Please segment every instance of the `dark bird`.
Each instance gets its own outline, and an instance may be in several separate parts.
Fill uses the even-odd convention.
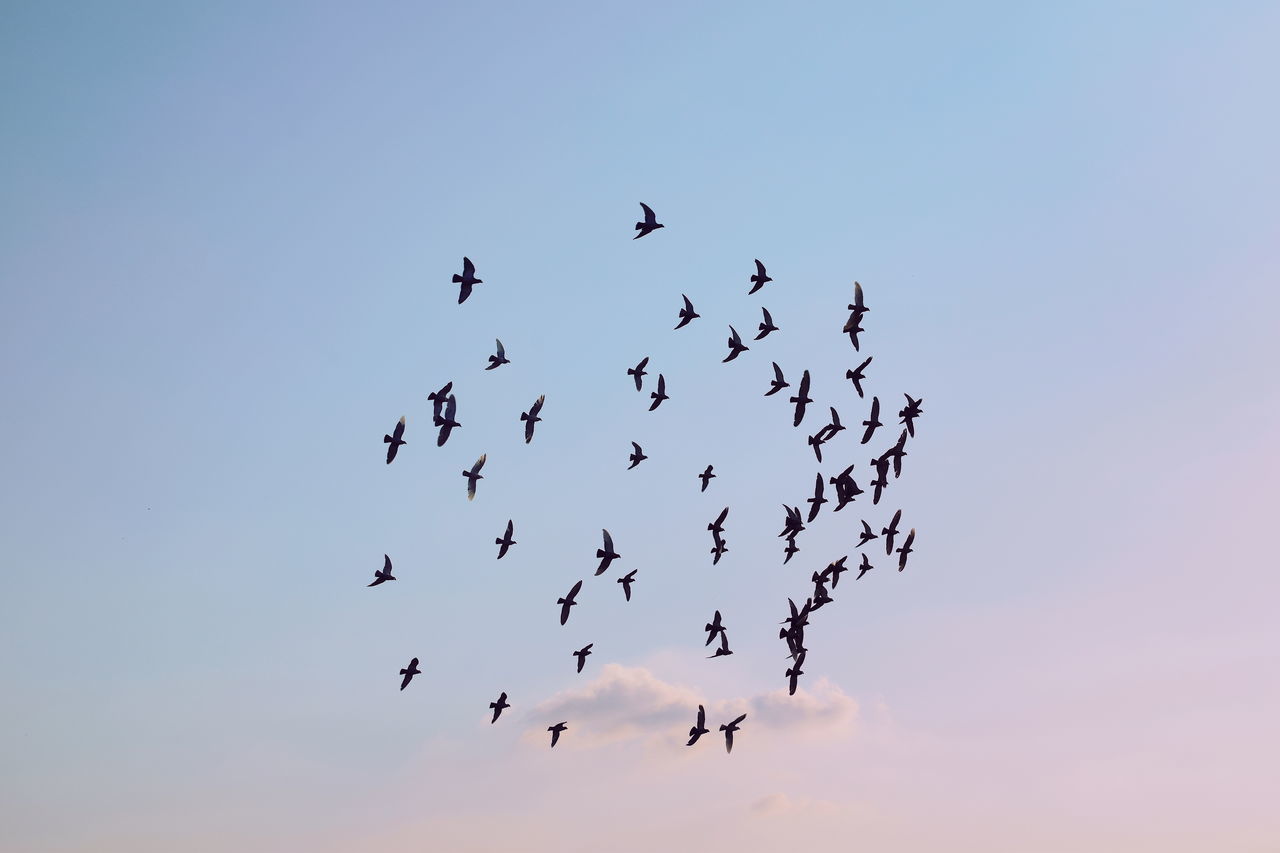
[[[682,294],[682,298],[684,303],[684,307],[680,309],[678,314],[679,322],[674,329],[680,329],[696,318],[702,316],[696,313],[692,304],[688,297]]]
[[[847,333],[855,326],[857,325],[862,316],[870,310],[865,306],[862,288],[859,282],[855,281],[854,285],[855,289],[855,296],[854,303],[847,306],[851,313],[851,316],[844,326],[843,331]]]
[[[447,400],[452,388],[453,382],[449,381],[439,391],[428,393],[428,400],[433,403],[433,424],[438,427],[442,424],[443,420],[441,417],[442,408]]]
[[[780,329],[773,323],[770,313],[767,309],[762,307],[764,321],[758,325],[759,332],[754,339],[758,341],[762,339],[772,332]]]
[[[494,711],[491,721],[491,724],[496,722],[503,710],[511,706],[506,702],[507,696],[507,692],[502,692],[496,702],[489,703],[489,708]]]
[[[583,648],[572,653],[577,659],[577,667],[576,672],[580,673],[584,666],[586,657],[590,655],[593,643],[589,643]]]
[[[714,543],[711,552],[713,555],[713,565],[717,565],[719,560],[728,551],[727,544],[717,535],[712,538]]]
[[[889,458],[882,457],[871,461],[876,465],[876,477],[870,484],[873,488],[873,504],[878,504],[882,493],[883,489],[887,488],[888,482]]]
[[[789,686],[788,691],[789,695],[794,695],[797,687],[798,677],[803,674],[802,667],[806,654],[802,651],[796,658],[792,667],[786,670],[786,675],[789,680]]]
[[[446,443],[453,429],[462,426],[456,419],[457,404],[455,395],[449,394],[444,409],[444,415],[438,421],[439,432],[436,445],[442,446]]]
[[[829,484],[835,486],[836,490],[838,503],[833,512],[841,510],[849,503],[854,501],[857,495],[864,492],[851,477],[851,472],[854,466],[851,464],[838,475],[829,479]]]
[[[620,554],[614,552],[614,543],[607,529],[603,531],[603,541],[604,547],[601,549],[597,549],[596,557],[601,559],[601,564],[595,572],[596,576],[602,574],[609,566],[613,560],[620,558]]]
[[[749,280],[753,285],[748,295],[754,294],[756,292],[768,282],[774,280],[767,275],[765,267],[760,260],[756,259],[754,261],[756,268],[756,274],[750,276]]]
[[[402,692],[416,674],[417,676],[421,672],[418,668],[419,659],[415,657],[411,659],[407,668],[401,669],[399,672],[403,677],[400,689]]]
[[[900,508],[894,515],[888,527],[882,528],[881,534],[885,536],[886,554],[891,556],[893,552],[893,541],[898,532],[898,525],[903,511]]]
[[[633,441],[632,444],[635,451],[628,456],[631,463],[627,470],[630,470],[637,466],[640,462],[648,458],[643,452],[639,444]]]
[[[878,537],[878,534],[874,533],[873,530],[865,520],[861,521],[863,527],[857,547],[861,548],[863,546],[868,542]]]
[[[866,428],[863,435],[860,443],[864,444],[868,443],[876,429],[883,424],[878,420],[879,410],[879,406],[878,397],[873,397],[873,401],[869,419],[860,423]]]
[[[712,472],[713,470],[713,465],[709,464],[702,474],[698,475],[698,477],[701,481],[701,487],[700,491],[704,493],[709,483],[709,480],[717,476]]]
[[[861,383],[865,378],[863,371],[872,362],[872,357],[868,357],[855,369],[846,371],[846,378],[852,382],[860,398],[864,396],[863,389]]]
[[[647,365],[649,361],[649,357],[645,356],[634,368],[627,369],[627,374],[634,377],[635,385],[638,392],[642,390],[642,380],[643,376],[647,375],[644,369]]]
[[[461,474],[468,480],[467,493],[468,500],[473,500],[475,496],[476,492],[477,481],[484,478],[479,472],[485,463],[488,454],[482,454],[477,460],[469,471],[465,470]]]
[[[788,598],[790,614],[781,624],[786,624],[791,631],[797,630],[808,624],[807,619],[810,608],[808,602],[804,609],[798,609],[792,599]]]
[[[784,550],[784,565],[788,563],[792,556],[799,551],[794,536],[787,538],[787,544]]]
[[[513,534],[513,521],[509,519],[503,537],[495,539],[495,544],[499,545],[500,549],[496,559],[501,559],[507,552],[510,546],[517,544],[515,540],[511,538]]]
[[[914,400],[909,394],[903,394],[907,401],[907,405],[897,413],[906,427],[910,435],[914,438],[914,420],[922,414],[920,407],[922,403],[922,399],[918,400]]]
[[[776,393],[782,389],[791,386],[784,380],[783,371],[775,361],[772,365],[776,377],[770,383],[771,389],[763,395],[770,396]]]
[[[864,575],[873,568],[873,567],[864,551],[861,555],[861,564],[859,567],[859,572],[855,579],[856,580],[860,580],[863,575]]]
[[[855,351],[860,351],[860,346],[858,335],[865,330],[860,325],[860,317],[851,317],[850,322],[844,330],[849,334],[850,339]]]
[[[822,505],[829,501],[824,498],[824,482],[820,472],[816,476],[814,496],[806,500],[811,506],[806,520],[810,523],[814,521]]]
[[[552,726],[547,729],[552,734],[551,743],[551,747],[554,748],[558,741],[560,733],[567,729],[567,721],[563,721]]]
[[[822,429],[817,434],[809,436],[807,442],[813,449],[818,462],[822,462],[821,448],[824,442]]]
[[[733,736],[734,732],[739,730],[739,725],[748,715],[744,713],[728,724],[720,726],[720,730],[725,733],[726,745],[726,749],[727,753],[731,753],[733,745]]]
[[[734,360],[742,352],[746,351],[750,348],[743,344],[739,335],[731,324],[730,327],[731,334],[728,340],[728,345],[730,349],[729,355],[721,361],[723,363]]]
[[[504,364],[510,363],[510,360],[505,357],[505,350],[500,339],[495,339],[497,351],[495,355],[488,356],[489,365],[484,370],[492,370]]]
[[[566,624],[570,612],[570,608],[577,604],[575,597],[580,590],[583,582],[580,579],[571,589],[565,597],[557,600],[557,604],[561,605],[560,618],[560,625]]]
[[[468,258],[464,257],[463,262],[463,271],[462,275],[454,274],[452,278],[453,283],[457,283],[461,285],[458,301],[458,304],[462,304],[471,294],[473,286],[483,282],[474,276],[475,268],[474,264]]]
[[[828,565],[825,573],[830,575],[832,588],[838,587],[838,581],[840,574],[850,570],[844,565],[848,558],[847,555]]]
[[[387,449],[386,463],[389,464],[393,461],[397,454],[399,446],[408,443],[402,439],[406,423],[406,418],[402,416],[393,430],[393,433],[389,435],[384,434],[384,443],[389,445]]]
[[[719,534],[723,532],[723,523],[726,519],[729,512],[729,507],[725,507],[715,520],[707,526],[707,530],[711,531],[719,539]]]
[[[909,532],[902,546],[897,549],[899,555],[898,572],[904,571],[908,556],[913,550],[911,546],[913,543],[915,535],[915,531],[913,527]]]
[[[640,203],[644,211],[645,219],[636,223],[634,229],[640,232],[633,237],[633,239],[638,239],[656,230],[664,227],[664,225],[656,222],[655,214],[649,206],[643,203]]]
[[[705,710],[703,706],[699,704],[698,709],[697,720],[694,726],[689,730],[689,739],[686,745],[690,746],[694,745],[701,736],[710,732],[705,727]]]
[[[829,407],[831,415],[831,423],[825,426],[821,432],[825,432],[825,440],[830,441],[837,434],[847,428],[841,424],[838,412],[834,407]]]
[[[793,537],[804,529],[803,518],[798,507],[793,507],[783,504],[786,514],[786,518],[783,531],[778,534],[779,537]]]
[[[703,629],[709,633],[703,646],[708,646],[717,636],[726,637],[725,626],[722,624],[720,611],[716,610],[714,614],[713,620],[705,625]]]
[[[728,648],[727,634],[722,631],[721,634],[721,644],[711,656],[707,659],[711,659],[716,657],[732,655],[734,653]]]
[[[541,395],[531,407],[529,411],[521,414],[520,420],[525,422],[525,443],[530,443],[534,433],[535,424],[541,420],[539,414],[544,403],[545,399],[545,395]]]
[[[900,476],[902,458],[908,455],[905,451],[905,447],[908,431],[904,428],[896,444],[883,455],[892,459],[895,479]]]
[[[630,601],[631,597],[631,586],[634,581],[634,578],[638,570],[634,569],[616,580],[617,583],[622,584],[626,601]]]
[[[662,373],[658,376],[657,390],[650,394],[653,401],[648,410],[653,411],[665,400],[670,398],[665,391],[665,379]]]
[[[375,580],[366,586],[371,587],[379,585],[387,581],[392,581],[397,580],[392,574],[392,562],[388,556],[384,554],[384,567],[380,570],[375,570]]]
[[[808,370],[805,370],[801,380],[798,395],[790,398],[788,401],[796,405],[793,423],[793,427],[798,427],[804,418],[806,405],[814,401],[808,396],[810,385],[810,375]]]
[[[814,572],[811,579],[815,586],[813,597],[813,609],[816,610],[833,600],[830,596],[826,586],[827,575],[825,569],[823,573]]]

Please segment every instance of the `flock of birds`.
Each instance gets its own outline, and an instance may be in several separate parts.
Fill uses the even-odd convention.
[[[830,593],[846,570],[847,555],[812,573],[813,590],[801,607],[788,597],[789,614],[780,624],[779,639],[785,641],[790,664],[785,672],[789,695],[794,695],[806,658],[805,631],[810,615],[834,601]],[[826,481],[817,473],[808,511],[784,504],[784,527],[777,537],[785,540],[783,565],[798,552],[797,537],[831,500],[824,496],[825,485],[834,486],[837,513],[865,492],[852,477],[853,463]],[[895,443],[869,461],[876,475],[870,482],[873,506],[878,504],[891,479],[900,477],[908,439],[915,437],[915,422],[922,414],[922,401],[904,393],[906,404],[898,413],[903,428]],[[883,536],[887,557],[897,553],[898,572],[904,571],[916,537],[912,527],[895,550],[902,513],[900,508],[878,535],[865,519],[855,549]],[[457,401],[451,381],[427,397],[433,405],[433,424],[437,429],[436,446],[443,446],[460,424],[457,420]],[[830,406],[830,421],[806,439],[820,464],[824,446],[846,429],[835,406]],[[861,285],[856,282],[849,317],[843,328],[855,351],[860,351],[861,320],[867,312]],[[726,627],[718,610],[706,625],[705,648],[718,638],[720,643],[709,659],[731,655]],[[793,427],[801,427],[810,403],[810,371],[804,370],[791,402],[794,406]],[[727,505],[707,527],[712,536],[713,566],[728,551],[724,525],[730,511]],[[459,287],[458,305],[464,303],[481,280],[471,259],[463,257],[463,271],[451,278]],[[601,561],[593,576],[603,575],[620,556],[608,529],[604,530],[596,557]],[[390,434],[384,435],[387,465],[393,462],[405,441],[406,418],[401,417]],[[879,397],[873,396],[868,418],[862,421],[861,445],[867,445],[881,426]],[[542,395],[521,416],[526,444],[532,441],[545,399]],[[584,582],[579,579],[558,602],[560,625],[566,625]],[[467,480],[467,499],[474,500],[487,456],[483,454],[461,475]],[[645,218],[635,224],[636,240],[664,227],[647,204],[641,203]],[[862,385],[871,356],[845,373],[861,401],[865,397]],[[772,362],[773,377],[764,396],[772,396],[791,386],[778,363]],[[762,262],[756,258],[749,296],[773,281]],[[726,363],[750,349],[731,324]],[[688,747],[710,731],[705,726],[706,708],[699,704],[695,724],[689,731]],[[494,540],[500,560],[514,544],[514,520],[508,520],[504,534]],[[683,295],[676,331],[700,317],[687,295]],[[391,558],[385,554],[383,568],[376,570],[370,588],[395,580]],[[665,376],[658,374],[648,411],[654,411],[667,399]],[[719,726],[725,736],[726,752],[732,752],[734,736],[747,714]],[[627,371],[638,392],[643,392],[648,356]],[[762,308],[763,318],[753,342],[779,330],[766,307]],[[400,672],[402,692],[421,671],[417,656]],[[504,691],[489,706],[494,724],[510,705]],[[500,339],[485,371],[510,363]],[[637,569],[616,579],[629,603]],[[639,444],[633,441],[629,471],[648,458]],[[702,493],[716,476],[713,464],[697,475]],[[581,673],[594,643],[572,652]],[[856,581],[874,568],[866,552],[861,552]],[[569,723],[561,721],[548,727],[553,748]]]

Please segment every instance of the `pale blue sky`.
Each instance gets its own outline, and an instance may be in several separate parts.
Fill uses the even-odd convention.
[[[1025,849],[1027,836],[947,823],[936,802],[958,788],[1000,792],[955,806],[1004,826],[1098,816],[1078,790],[1028,790],[1027,778],[1135,780],[1107,800],[1127,805],[1112,834],[1082,839],[1098,850],[1152,842],[1153,804],[1200,803],[1205,826],[1181,836],[1242,849],[1280,828],[1246,792],[1274,779],[1277,635],[1265,534],[1276,506],[1278,213],[1277,12],[1270,4],[691,4],[221,5],[9,5],[0,15],[0,516],[7,593],[0,597],[0,846],[19,850],[416,849],[523,815],[552,821],[585,791],[520,738],[532,707],[620,662],[719,702],[784,686],[776,624],[813,569],[852,549],[859,511],[878,528],[898,506],[920,535],[907,573],[880,567],[814,619],[807,672],[894,721],[873,771],[831,770],[814,740],[776,741],[775,763],[703,764],[706,812],[757,820],[748,803],[783,790],[804,821],[805,780],[774,785],[779,763],[812,767],[836,813],[897,850],[937,847],[896,829],[919,807],[981,849]],[[784,400],[761,399],[776,359],[794,380],[811,368],[819,422],[830,402],[853,424],[866,415],[841,375],[871,354],[868,386],[892,415],[904,391],[926,399],[918,437],[886,501],[819,517],[790,565],[780,565],[781,502],[800,503],[814,478],[870,457],[846,431],[817,466]],[[1183,757],[1187,780],[1232,780],[1238,799],[1140,784],[1153,761],[1122,746],[1140,741],[1161,756],[1215,737],[1220,751]],[[639,575],[630,605],[609,574],[587,582],[568,627],[557,626],[555,599],[592,571],[601,526]],[[647,753],[602,759],[585,782],[643,801],[654,777]],[[453,379],[463,428],[436,449],[426,393]],[[652,415],[624,372],[646,354],[672,397]],[[764,304],[782,330],[723,366],[728,323],[753,336]],[[839,334],[855,278],[867,288],[863,355]],[[702,662],[701,624],[719,607],[737,654]],[[655,802],[650,830],[696,833],[685,804]],[[728,503],[729,556],[712,569],[705,525]],[[466,254],[484,281],[463,307],[449,281]],[[409,443],[389,468],[380,437],[404,413]],[[517,415],[545,392],[544,422],[526,447]],[[509,725],[484,726],[485,705],[502,689],[512,695]],[[490,458],[473,504],[458,473],[484,451]],[[633,243],[640,200],[668,227]],[[510,516],[520,544],[499,563],[492,542]],[[417,655],[425,675],[399,695],[396,670]],[[365,590],[385,551],[400,582]],[[673,333],[682,292],[704,317]],[[601,849],[604,817],[581,827],[583,849]],[[747,297],[754,257],[776,281]],[[570,651],[595,641],[588,671],[575,677]],[[513,363],[485,374],[495,336]],[[1048,757],[1018,739],[1061,735]],[[694,477],[710,461],[720,476],[703,495]],[[633,438],[652,459],[625,472]],[[486,779],[509,772],[513,781],[482,799]]]

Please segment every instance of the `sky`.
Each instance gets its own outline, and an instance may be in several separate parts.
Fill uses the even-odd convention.
[[[1280,500],[1280,339],[1277,7],[1266,3],[657,3],[6,4],[0,14],[0,566],[0,848],[27,851],[455,851],[846,850],[854,843],[895,851],[1272,850],[1280,843],[1276,561],[1269,542]],[[805,678],[788,698],[778,623],[823,565],[855,549],[860,518],[879,528],[897,508],[918,537],[904,573],[870,544],[873,573],[846,577],[808,627]],[[903,472],[880,501],[822,513],[782,565],[781,512],[849,462],[865,487],[870,447],[893,442],[903,392],[925,400]],[[848,429],[815,461],[784,400],[763,397],[776,360],[792,380],[811,369],[814,429],[833,405],[854,428],[867,412],[842,375],[870,354],[867,385],[888,424],[867,448]],[[453,380],[462,427],[436,448],[426,394]],[[624,371],[647,355],[672,397],[652,414]],[[728,325],[752,337],[765,306],[781,329],[726,365]],[[867,293],[860,353],[840,332],[856,279]],[[735,654],[706,661],[701,626],[721,610]],[[712,567],[706,525],[728,504],[728,555]],[[450,279],[466,255],[483,281],[463,306]],[[624,557],[602,578],[591,577],[602,527]],[[388,467],[381,438],[403,414],[408,442]],[[581,578],[580,605],[562,628],[554,602]],[[540,394],[547,402],[529,446],[518,418]],[[473,502],[459,473],[484,452],[488,460]],[[633,242],[642,200],[667,227]],[[492,543],[511,518],[518,544],[498,563]],[[700,703],[713,734],[683,746]],[[717,725],[747,712],[730,755]],[[398,582],[366,589],[385,552]],[[673,332],[683,293],[703,317]],[[398,671],[414,656],[424,672],[400,693]],[[775,280],[748,297],[755,257]],[[493,725],[487,706],[503,690],[513,706]],[[485,373],[497,337],[512,363]],[[591,641],[595,652],[578,675],[570,652]],[[552,751],[544,728],[562,719],[571,726]],[[637,568],[632,602],[612,581]],[[719,476],[700,494],[696,475],[709,463]],[[651,458],[626,471],[632,440]]]

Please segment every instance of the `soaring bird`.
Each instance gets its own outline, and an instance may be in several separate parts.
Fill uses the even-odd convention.
[[[807,442],[813,449],[818,462],[822,462],[821,447],[825,442],[822,437],[824,430],[820,430],[817,434],[808,437]]]
[[[399,672],[403,677],[400,689],[402,692],[416,674],[417,676],[421,672],[418,668],[419,659],[414,656],[411,660],[407,668],[401,669]]]
[[[698,477],[701,481],[701,487],[700,491],[704,493],[709,483],[709,480],[718,476],[713,473],[713,465],[709,464],[702,474],[698,475]]]
[[[878,419],[879,411],[879,404],[878,397],[873,397],[872,405],[869,419],[860,423],[866,428],[860,443],[864,444],[868,443],[876,429],[883,425]]]
[[[621,555],[614,552],[614,543],[607,529],[603,529],[603,549],[597,549],[596,557],[601,559],[601,563],[595,572],[596,576],[602,574],[609,566],[613,560],[620,558]]]
[[[849,335],[850,339],[855,351],[860,351],[860,346],[858,336],[861,332],[865,331],[860,325],[860,317],[851,317],[850,321],[845,330]]]
[[[868,558],[865,552],[861,553],[861,563],[859,567],[859,572],[855,579],[858,580],[869,571],[873,569],[873,567]]]
[[[475,496],[476,492],[477,481],[484,478],[479,472],[485,463],[488,454],[482,454],[473,465],[469,471],[465,470],[461,473],[468,481],[467,494],[468,500],[473,500]]]
[[[548,728],[552,735],[551,742],[551,747],[554,748],[558,741],[560,733],[567,729],[567,721],[562,721]]]
[[[767,308],[762,308],[764,322],[759,324],[759,332],[754,339],[758,341],[762,339],[772,332],[780,329],[773,322],[770,314]]]
[[[462,426],[456,419],[457,402],[455,395],[451,394],[447,397],[443,415],[438,422],[439,431],[437,441],[437,446],[443,446],[447,441],[453,429]]]
[[[690,746],[694,745],[701,736],[710,732],[705,727],[705,711],[704,706],[699,705],[696,723],[689,731],[689,739],[686,745]]]
[[[824,483],[821,473],[816,474],[814,497],[805,500],[811,505],[806,521],[810,523],[814,521],[822,505],[829,501],[824,498]]]
[[[713,535],[713,548],[710,550],[713,555],[713,565],[717,565],[719,560],[728,551],[727,544],[717,535]]]
[[[837,434],[847,428],[841,424],[838,412],[834,407],[829,407],[831,415],[831,423],[824,427],[822,432],[825,432],[825,440],[830,441]]]
[[[539,414],[544,403],[545,399],[545,395],[540,395],[528,412],[521,413],[520,420],[526,423],[524,430],[526,444],[530,443],[533,436],[536,423],[541,420]]]
[[[770,383],[771,387],[769,391],[764,394],[764,396],[770,396],[776,393],[782,389],[791,386],[784,380],[783,372],[777,363],[773,361],[772,365],[776,377]]]
[[[851,464],[838,475],[829,479],[828,483],[836,487],[838,503],[832,512],[840,510],[849,503],[855,500],[857,495],[863,491],[851,477],[851,472],[854,466]]]
[[[507,693],[502,691],[496,702],[489,703],[489,708],[494,710],[493,716],[491,720],[491,724],[496,722],[502,711],[511,706],[506,701],[507,697]]]
[[[713,522],[708,524],[707,530],[712,532],[714,537],[718,539],[719,534],[723,532],[723,524],[726,519],[729,512],[729,507],[725,507]]]
[[[570,612],[570,608],[577,604],[575,597],[580,590],[583,582],[580,579],[571,589],[565,597],[557,600],[557,604],[561,605],[560,618],[560,625],[566,624]]]
[[[840,574],[850,570],[844,565],[848,558],[847,554],[829,565],[825,571],[830,574],[832,588],[838,587],[838,581]]]
[[[695,312],[693,305],[687,296],[682,294],[682,298],[684,303],[684,307],[680,309],[678,314],[679,322],[674,329],[680,329],[696,318],[702,316]]]
[[[892,458],[895,479],[900,476],[902,458],[908,455],[905,451],[905,445],[908,433],[905,428],[901,433],[898,440],[895,445],[886,451],[884,456]]]
[[[786,514],[786,518],[783,531],[777,535],[780,537],[793,537],[805,529],[802,515],[798,507],[793,507],[783,504]]]
[[[488,356],[489,365],[484,370],[492,370],[504,364],[510,363],[510,360],[505,357],[505,350],[500,339],[495,339],[497,351],[495,355]]]
[[[386,463],[389,464],[393,461],[397,454],[399,446],[408,443],[402,439],[406,423],[406,419],[403,415],[398,421],[391,435],[384,434],[384,443],[389,445],[387,449]]]
[[[756,273],[749,278],[749,281],[753,283],[752,289],[748,291],[748,296],[756,292],[768,282],[774,280],[767,275],[765,267],[760,260],[755,259]]]
[[[802,667],[806,654],[802,651],[795,659],[793,666],[785,671],[789,681],[789,687],[788,691],[789,695],[794,695],[797,688],[798,677],[803,674]]]
[[[721,635],[721,644],[708,659],[712,659],[716,657],[727,656],[734,654],[728,647],[727,634],[723,633]]]
[[[626,601],[630,601],[631,597],[631,586],[634,581],[634,578],[638,570],[634,569],[615,581],[623,586]]]
[[[458,304],[462,304],[471,294],[473,286],[483,282],[474,276],[475,271],[475,267],[468,257],[464,257],[463,262],[463,272],[461,275],[455,274],[452,277],[452,281],[461,285],[458,301]]]
[[[640,445],[633,441],[631,443],[635,451],[628,456],[631,463],[627,470],[633,469],[635,467],[642,461],[648,458],[643,452]]]
[[[913,527],[909,532],[902,546],[897,549],[899,555],[898,572],[904,571],[908,556],[913,550],[911,546],[913,543],[915,535],[915,531]]]
[[[879,537],[865,520],[861,521],[863,527],[857,547],[861,548],[863,546],[868,542]]]
[[[722,363],[734,360],[742,352],[746,351],[750,348],[743,344],[739,335],[731,324],[730,329],[731,334],[728,340],[728,345],[730,349],[729,355],[721,361]]]
[[[640,204],[644,211],[645,219],[636,223],[634,229],[640,232],[633,237],[633,239],[638,239],[656,230],[664,227],[664,225],[656,222],[655,214],[649,206],[641,202]]]
[[[733,736],[734,732],[739,730],[739,726],[748,714],[744,713],[726,725],[722,724],[719,729],[725,733],[726,745],[726,749],[727,753],[731,753],[733,746]]]
[[[453,384],[452,380],[443,386],[439,391],[432,392],[428,394],[428,400],[433,403],[433,424],[438,427],[442,424],[441,412],[450,394]]]
[[[664,375],[660,373],[657,384],[657,390],[650,394],[653,401],[648,410],[653,411],[665,400],[670,398],[665,391],[665,379]]]
[[[716,610],[714,614],[713,620],[705,625],[704,630],[708,632],[707,638],[703,646],[709,646],[712,641],[718,636],[725,636],[725,626],[722,624],[720,611]]]
[[[914,438],[914,420],[922,414],[920,407],[922,403],[922,399],[917,400],[913,399],[909,394],[903,394],[907,401],[907,405],[902,409],[898,413],[909,434]]]
[[[627,368],[627,374],[633,376],[637,392],[642,391],[642,379],[646,374],[645,368],[649,361],[649,357],[645,356],[634,368]]]
[[[784,550],[784,565],[787,564],[793,555],[798,552],[799,548],[796,544],[794,535],[793,535],[787,539],[787,544]]]
[[[876,465],[876,478],[869,483],[873,488],[873,504],[878,505],[883,489],[887,488],[888,483],[887,481],[889,466],[889,459],[885,457],[881,457],[871,461]]]
[[[511,538],[513,534],[513,520],[508,520],[503,538],[495,538],[495,543],[501,547],[496,559],[501,559],[507,552],[510,546],[517,544],[515,540]]]
[[[576,671],[580,673],[584,666],[586,657],[590,655],[593,643],[589,643],[583,648],[572,653],[577,659],[577,667]]]
[[[804,418],[806,405],[814,401],[808,396],[810,385],[810,378],[809,371],[805,370],[802,376],[797,396],[789,398],[789,402],[796,405],[793,423],[793,427],[798,427]]]
[[[898,532],[898,525],[903,511],[900,508],[894,515],[888,527],[883,528],[881,532],[885,538],[886,554],[891,556],[893,552],[893,541]]]
[[[388,555],[384,555],[384,567],[380,570],[375,570],[375,580],[366,586],[371,587],[379,585],[387,581],[392,581],[397,580],[392,574],[392,562]]]
[[[863,371],[870,363],[873,357],[868,357],[855,369],[846,371],[845,377],[852,382],[860,398],[865,397],[861,383],[865,378]]]
[[[854,285],[855,289],[855,294],[854,303],[846,306],[851,312],[851,316],[844,326],[843,331],[847,333],[856,325],[863,315],[871,310],[865,306],[862,288],[859,282],[855,281]]]

